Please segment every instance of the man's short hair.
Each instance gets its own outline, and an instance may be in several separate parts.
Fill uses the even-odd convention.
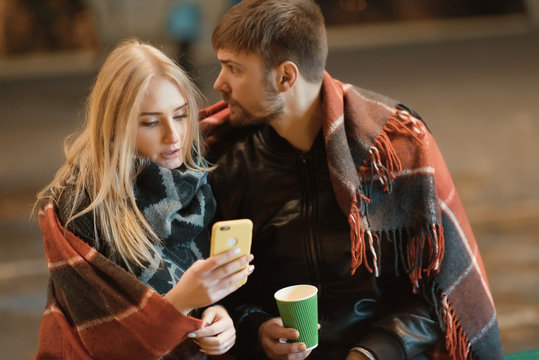
[[[327,52],[327,37],[323,15],[318,5],[313,0],[243,0],[227,12],[220,20],[212,33],[212,44],[215,50],[224,49],[240,53],[256,53],[259,57],[267,70],[279,65],[285,61],[291,61],[295,63],[306,80],[313,83],[321,82],[324,74]]]

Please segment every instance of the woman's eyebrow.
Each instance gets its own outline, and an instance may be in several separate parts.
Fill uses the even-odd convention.
[[[157,115],[159,115],[162,113],[160,112],[142,112],[141,111],[140,116]],[[180,106],[175,109],[174,108],[174,112],[179,110],[187,106],[187,103],[184,103],[184,104]]]
[[[177,111],[187,106],[188,104],[187,102],[185,103],[174,110],[175,111]]]

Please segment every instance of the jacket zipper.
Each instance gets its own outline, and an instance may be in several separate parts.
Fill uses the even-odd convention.
[[[317,199],[316,197],[315,176],[312,166],[312,157],[310,153],[304,153],[299,156],[300,164],[300,171],[302,182],[302,216],[305,226],[303,231],[305,247],[305,253],[312,283],[319,288],[318,298],[320,302],[322,299],[324,288],[320,270],[320,250],[318,240],[315,230],[316,215],[315,211]]]

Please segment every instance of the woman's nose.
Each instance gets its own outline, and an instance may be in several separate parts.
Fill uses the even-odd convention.
[[[181,138],[180,129],[176,128],[172,121],[168,121],[168,125],[166,126],[164,135],[164,139],[166,143],[174,143],[178,142]]]

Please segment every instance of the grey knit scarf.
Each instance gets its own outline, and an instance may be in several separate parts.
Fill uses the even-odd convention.
[[[153,163],[148,163],[142,170],[137,177],[134,190],[136,202],[138,207],[154,230],[159,235],[163,241],[161,246],[155,246],[155,255],[159,254],[162,260],[161,266],[157,269],[150,267],[141,270],[136,274],[140,280],[161,294],[168,292],[177,282],[183,274],[196,260],[206,258],[209,254],[209,233],[208,226],[214,215],[216,206],[212,191],[207,181],[207,172],[190,170],[183,165],[176,169],[168,169]]]

